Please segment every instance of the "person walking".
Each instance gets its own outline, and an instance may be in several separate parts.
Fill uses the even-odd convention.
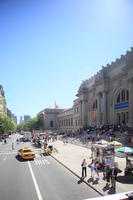
[[[113,166],[110,171],[111,183],[111,188],[115,189],[116,187],[117,173],[117,169]]]
[[[14,150],[14,143],[12,143],[12,150]]]
[[[94,160],[92,160],[91,167],[91,177],[93,180],[94,182],[95,170],[95,164]]]
[[[87,176],[87,172],[86,168],[87,164],[86,159],[83,159],[81,166],[82,168],[82,177],[86,177]]]
[[[110,181],[111,175],[110,177],[111,173],[110,168],[108,164],[106,167],[106,179],[107,181],[106,186],[109,187],[110,185]]]
[[[100,167],[100,163],[97,161],[96,160],[95,167],[96,175],[96,179],[99,179],[99,175]]]

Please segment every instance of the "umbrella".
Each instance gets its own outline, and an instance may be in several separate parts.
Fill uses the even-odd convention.
[[[117,148],[116,152],[123,153],[133,153],[133,148],[129,147],[122,147],[118,149]]]
[[[123,144],[117,141],[113,141],[109,143],[112,147],[121,147],[122,145]]]
[[[108,142],[104,140],[101,140],[97,142],[97,144],[106,145],[108,145]]]

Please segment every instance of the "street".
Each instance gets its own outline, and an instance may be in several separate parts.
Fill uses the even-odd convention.
[[[15,143],[17,137],[21,137],[16,134],[9,137],[11,138],[7,140],[7,144],[0,144],[0,199],[5,200],[28,200],[30,199],[35,200],[39,199],[40,200],[46,200],[44,199],[50,200],[54,199],[59,200],[71,200],[75,199],[78,200],[100,196],[96,192],[84,183],[78,185],[78,178],[71,173],[51,157],[46,157],[40,154],[40,150],[32,148],[36,153],[36,157],[34,161],[21,161],[16,158],[17,150],[24,146],[32,146],[28,143],[15,144],[15,148],[13,151],[11,148],[12,141]]]

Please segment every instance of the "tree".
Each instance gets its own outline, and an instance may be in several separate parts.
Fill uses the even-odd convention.
[[[10,131],[15,131],[16,129],[16,127],[13,121],[8,117],[6,115],[0,114],[0,134],[8,133]]]
[[[38,117],[34,117],[34,118],[27,121],[28,122],[23,122],[17,126],[17,131],[22,131],[20,130],[27,131],[31,131],[32,132],[34,130],[38,130],[39,128],[39,122],[37,118]]]

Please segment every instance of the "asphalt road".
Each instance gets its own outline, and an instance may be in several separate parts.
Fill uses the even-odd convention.
[[[0,144],[0,199],[3,200],[54,200],[78,200],[100,196],[96,192],[84,183],[78,185],[78,178],[71,173],[51,157],[46,157],[40,154],[36,149],[37,155],[34,161],[19,161],[16,157],[17,152],[16,150],[23,146],[30,146],[30,143],[15,145],[15,150],[11,150],[12,141],[16,142],[15,141],[18,136],[19,135],[15,135],[8,139],[8,144],[4,145],[5,144]]]

